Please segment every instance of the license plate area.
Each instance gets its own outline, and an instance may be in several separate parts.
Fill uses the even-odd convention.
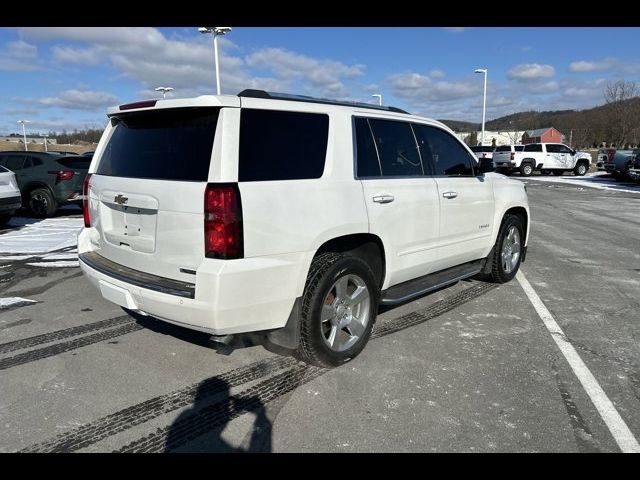
[[[113,195],[111,191],[104,193],[100,208],[100,215],[104,237],[107,242],[114,246],[144,253],[155,253],[155,239],[158,213],[157,202],[153,197],[146,197],[138,195]],[[127,199],[127,204],[116,203],[113,199],[123,198]]]

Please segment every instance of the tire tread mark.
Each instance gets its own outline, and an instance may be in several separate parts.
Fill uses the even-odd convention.
[[[55,331],[18,340],[0,344],[0,354],[8,353],[17,350],[23,349],[42,344],[64,339],[93,331],[112,327],[134,321],[131,317],[127,315],[121,316],[78,326]]]
[[[163,427],[120,448],[115,452],[160,452],[174,450],[179,447],[210,431],[216,427],[227,423],[240,415],[258,408],[312,380],[327,371],[323,368],[306,365],[294,367],[253,386],[236,396],[229,397],[205,407],[174,424]]]
[[[0,370],[3,370],[46,358],[99,342],[127,334],[145,328],[133,321],[132,323],[109,330],[78,338],[67,342],[59,343],[49,346],[19,354],[14,356],[5,358],[0,360]]]
[[[133,441],[117,450],[121,452],[133,452],[162,451],[166,448],[174,449],[204,434],[212,428],[240,415],[251,411],[289,392],[329,370],[306,365],[297,367],[295,359],[288,357],[275,357],[230,371],[184,388],[126,408],[93,422],[61,434],[53,439],[25,448],[20,452],[70,452],[79,450],[116,434],[192,403],[199,388],[209,382],[220,385],[219,379],[228,383],[230,389],[284,368],[293,367],[239,393],[231,404],[229,398],[205,407],[192,416],[186,417],[176,425],[157,429],[154,433]],[[422,311],[413,312],[376,326],[371,338],[378,338],[422,323],[437,317],[496,288],[497,284],[480,282],[448,298],[440,300]],[[169,433],[171,432],[171,445],[166,445]],[[260,369],[264,369],[262,374],[256,373]],[[205,396],[208,389],[204,388]]]
[[[162,415],[192,404],[196,397],[203,399],[224,391],[224,382],[230,387],[239,386],[296,364],[294,359],[283,357],[273,357],[231,370],[220,375],[172,392],[155,397],[135,405],[125,408],[114,413],[59,435],[50,440],[25,448],[20,452],[73,452]]]

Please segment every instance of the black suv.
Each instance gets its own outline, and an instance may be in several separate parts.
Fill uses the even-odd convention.
[[[0,164],[15,173],[19,188],[23,198],[23,205],[28,207],[36,216],[47,217],[53,215],[59,206],[71,202],[81,202],[83,182],[91,162],[90,158],[76,155],[62,156],[41,152],[0,152]]]

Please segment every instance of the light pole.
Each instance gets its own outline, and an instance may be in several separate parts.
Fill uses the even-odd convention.
[[[224,35],[233,29],[230,27],[200,27],[199,30],[200,33],[213,33],[214,41],[214,49],[215,63],[216,75],[217,95],[221,94],[220,82],[219,65],[218,53],[217,42],[217,37]]]
[[[46,135],[43,135],[44,139],[45,152],[48,152],[47,147],[47,141],[48,135],[44,134]]]
[[[382,106],[382,95],[380,94],[374,94],[370,95],[373,97],[377,97],[379,101],[379,105]]]
[[[23,134],[24,143],[25,147],[25,151],[28,151],[27,141],[26,139],[26,135],[25,124],[27,123],[31,123],[27,120],[20,120],[16,122],[22,124]]]
[[[156,90],[154,91],[161,91],[163,95],[163,99],[167,98],[166,97],[166,93],[175,90],[171,87],[158,87],[154,89]]]
[[[487,78],[487,69],[475,69],[475,73],[484,73],[484,83],[483,104],[482,127],[481,146],[484,146],[485,128],[486,101]]]

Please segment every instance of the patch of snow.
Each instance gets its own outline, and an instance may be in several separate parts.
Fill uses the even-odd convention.
[[[640,185],[636,187],[627,183],[615,181],[610,175],[599,172],[594,172],[581,177],[566,175],[557,177],[545,176],[535,176],[527,177],[526,180],[520,180],[525,182],[532,181],[537,181],[587,187],[604,190],[628,193],[640,193]]]
[[[75,267],[79,267],[79,261],[54,261],[52,262],[38,262],[28,263],[26,264],[32,266],[45,267],[55,267],[60,268]]]
[[[76,247],[78,233],[83,227],[83,218],[60,217],[47,219],[33,223],[25,224],[22,228],[8,232],[0,236],[0,254],[43,254],[71,247]]]
[[[4,309],[12,307],[22,306],[37,303],[36,301],[19,297],[5,297],[0,299],[0,309]]]

